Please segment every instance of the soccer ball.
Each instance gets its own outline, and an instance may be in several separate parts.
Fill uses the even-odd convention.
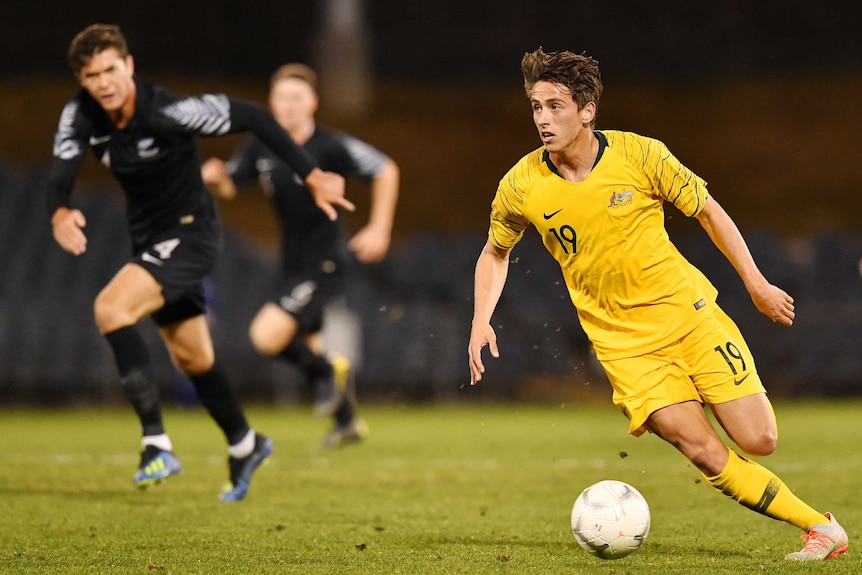
[[[590,553],[603,559],[616,559],[624,557],[634,552],[640,547],[647,536],[650,526],[650,514],[649,507],[644,497],[632,486],[620,481],[612,480],[604,480],[588,487],[579,495],[574,504],[571,516],[571,523],[574,536],[581,547]]]

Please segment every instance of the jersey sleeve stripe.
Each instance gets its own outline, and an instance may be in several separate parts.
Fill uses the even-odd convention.
[[[75,137],[75,119],[78,112],[79,106],[78,102],[74,101],[68,103],[62,111],[54,141],[53,152],[54,157],[64,160],[72,160],[82,155],[84,150],[81,144]]]
[[[207,94],[203,96],[182,98],[165,107],[163,111],[164,115],[171,119],[179,125],[188,130],[203,135],[222,135],[230,132],[231,124],[229,99],[224,95],[217,95]]]
[[[343,134],[336,135],[336,137],[344,147],[348,154],[356,165],[358,171],[357,176],[365,178],[372,178],[378,175],[384,167],[387,160],[387,156],[372,146],[356,138]]]

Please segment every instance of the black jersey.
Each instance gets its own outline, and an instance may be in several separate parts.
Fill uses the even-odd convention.
[[[344,261],[347,253],[343,230],[340,222],[329,220],[323,212],[317,208],[298,174],[257,139],[253,135],[245,142],[228,163],[227,169],[238,188],[244,187],[257,178],[274,205],[281,226],[283,267],[287,271],[318,266],[322,260]],[[346,134],[317,127],[303,147],[315,160],[322,170],[338,173],[346,178],[351,177],[369,180],[379,174],[388,159],[386,155],[368,144]]]
[[[127,214],[133,246],[137,249],[161,231],[177,224],[205,221],[217,221],[216,205],[201,178],[198,136],[214,136],[248,130],[253,131],[293,165],[303,179],[315,166],[314,161],[284,133],[264,108],[219,94],[180,97],[137,77],[135,111],[126,128],[120,129],[87,91],[82,89],[63,109],[55,138],[49,188],[51,214],[58,207],[68,204],[74,180],[89,146],[98,160],[113,173],[127,195]]]

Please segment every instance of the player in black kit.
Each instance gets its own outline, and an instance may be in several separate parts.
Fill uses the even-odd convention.
[[[343,177],[320,170],[312,158],[291,140],[263,107],[219,95],[179,97],[134,75],[134,63],[118,26],[95,24],[78,33],[69,47],[69,62],[83,89],[63,109],[55,138],[49,182],[49,207],[55,241],[67,252],[80,256],[87,248],[84,213],[69,206],[72,186],[88,147],[115,176],[125,192],[133,255],[97,296],[94,307],[96,323],[112,349],[121,377],[121,384],[141,421],[143,440],[141,463],[133,481],[138,487],[152,484],[180,472],[181,466],[163,424],[158,392],[151,370],[147,347],[135,324],[152,314],[174,364],[191,379],[202,404],[225,434],[228,444],[231,487],[219,496],[224,502],[244,499],[254,471],[273,450],[272,440],[251,429],[233,390],[216,360],[205,314],[203,278],[214,267],[223,238],[216,207],[201,177],[197,138],[250,130],[296,170],[307,184],[317,206],[335,219],[337,206],[353,209],[345,198]]]
[[[202,168],[204,180],[218,196],[232,198],[238,190],[258,178],[272,201],[280,223],[282,242],[281,272],[270,301],[263,306],[252,321],[249,332],[251,341],[260,354],[292,362],[300,368],[313,391],[318,414],[333,415],[336,423],[324,440],[324,446],[332,447],[361,440],[367,433],[367,426],[355,413],[354,399],[348,389],[349,361],[343,356],[326,357],[321,335],[325,307],[345,293],[345,268],[348,262],[348,250],[352,251],[361,263],[379,262],[388,251],[399,188],[399,170],[394,161],[375,148],[346,134],[327,130],[316,125],[315,118],[318,102],[316,75],[307,65],[293,63],[280,67],[271,77],[269,103],[274,117],[293,139],[315,158],[321,168],[348,177],[357,177],[370,183],[371,201],[369,221],[347,242],[340,222],[328,220],[310,203],[308,191],[294,168],[278,158],[256,135],[251,136],[227,164],[216,158],[210,158]]]

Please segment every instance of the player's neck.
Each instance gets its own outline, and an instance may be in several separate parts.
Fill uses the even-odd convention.
[[[581,132],[571,146],[558,152],[548,154],[559,172],[566,180],[577,183],[586,179],[592,170],[599,150],[599,143],[592,130],[588,128]]]
[[[311,137],[314,133],[315,129],[315,121],[304,123],[287,129],[288,133],[295,142],[300,145],[304,145]]]

